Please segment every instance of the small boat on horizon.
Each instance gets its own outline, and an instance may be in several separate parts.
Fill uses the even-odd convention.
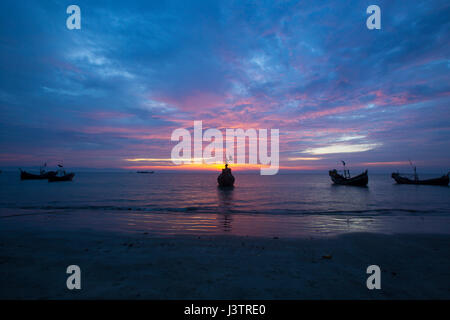
[[[152,174],[155,172],[153,171],[137,171],[137,173],[142,174]]]
[[[57,173],[56,174],[49,177],[48,178],[48,182],[54,182],[71,181],[75,175],[74,173],[66,173],[66,172],[63,168],[63,166],[58,164],[58,166],[59,168]]]
[[[27,172],[19,168],[20,172],[20,179],[23,180],[43,180],[47,179],[52,176],[56,175],[58,173],[55,171],[47,171],[44,169],[48,166],[47,165],[45,162],[44,165],[40,167],[40,171],[39,174],[35,174]]]
[[[72,181],[73,178],[75,174],[74,173],[71,173],[67,174],[60,176],[57,175],[49,177],[48,180],[50,182],[70,181]]]
[[[414,170],[413,179],[411,179],[405,176],[400,175],[400,173],[392,173],[391,177],[395,180],[397,184],[403,184],[424,185],[428,185],[447,186],[449,183],[449,178],[450,172],[447,173],[447,174],[437,178],[425,179],[423,180],[419,179],[417,172],[416,166],[413,166],[412,162],[410,160],[410,163]]]
[[[350,176],[350,172],[346,169],[345,165],[346,165],[344,161],[342,161],[344,167],[343,174],[339,174],[337,170],[335,169],[329,171],[329,175],[334,184],[340,185],[361,186],[366,186],[368,183],[368,170],[356,176],[352,177]]]
[[[235,179],[231,172],[231,170],[232,169],[228,168],[228,164],[225,164],[225,168],[223,169],[222,170],[221,174],[219,175],[217,179],[220,188],[221,187],[233,187],[234,185]]]

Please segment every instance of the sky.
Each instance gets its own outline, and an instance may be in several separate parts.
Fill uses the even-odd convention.
[[[178,169],[170,160],[171,149],[177,144],[169,139],[175,128],[192,129],[194,121],[202,120],[204,128],[280,129],[280,170],[326,170],[339,166],[340,160],[345,160],[350,167],[389,171],[408,168],[410,159],[422,170],[446,173],[450,168],[450,5],[448,1],[244,1],[133,1],[4,1],[0,1],[0,169],[62,163],[71,168]],[[381,30],[368,30],[366,8],[373,3],[381,7]],[[81,9],[81,30],[68,30],[66,7],[76,3]]]

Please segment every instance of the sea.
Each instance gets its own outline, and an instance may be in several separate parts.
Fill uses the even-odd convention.
[[[333,185],[327,173],[283,173],[271,176],[235,171],[234,175],[237,180],[233,189],[221,189],[217,187],[217,172],[188,173],[172,172],[168,173],[140,174],[133,172],[77,172],[72,182],[60,182],[50,183],[45,180],[21,181],[18,172],[3,172],[0,176],[0,225],[43,231],[47,229],[70,230],[108,231],[128,233],[143,233],[161,237],[181,235],[201,236],[208,235],[229,235],[283,238],[330,236],[353,232],[450,234],[450,187],[434,186],[399,185],[387,174],[369,174],[368,188]]]

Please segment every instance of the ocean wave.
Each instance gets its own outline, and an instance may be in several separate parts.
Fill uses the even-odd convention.
[[[54,211],[123,211],[137,213],[164,213],[209,214],[239,214],[256,215],[260,214],[277,215],[319,215],[356,216],[408,214],[406,215],[441,214],[449,214],[448,210],[432,209],[385,208],[365,209],[357,210],[352,209],[344,210],[311,210],[291,208],[289,209],[266,209],[262,210],[256,209],[248,209],[244,207],[240,208],[226,208],[218,206],[197,206],[175,207],[164,207],[155,205],[137,206],[98,205],[23,205],[19,206],[9,205],[2,208],[25,210]]]

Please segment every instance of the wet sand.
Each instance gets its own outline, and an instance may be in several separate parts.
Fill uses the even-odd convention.
[[[147,233],[127,234],[111,232],[77,231],[56,231],[27,228],[23,230],[19,227],[11,229],[0,228],[0,299],[445,299],[450,299],[450,235],[411,234],[393,235],[366,233],[355,233],[325,238],[303,238],[291,239],[280,237],[271,238],[228,236],[190,236],[156,237]],[[73,264],[81,266],[81,290],[70,291],[66,287],[66,267]],[[366,268],[373,263],[381,267],[381,290],[368,290],[366,286]]]

